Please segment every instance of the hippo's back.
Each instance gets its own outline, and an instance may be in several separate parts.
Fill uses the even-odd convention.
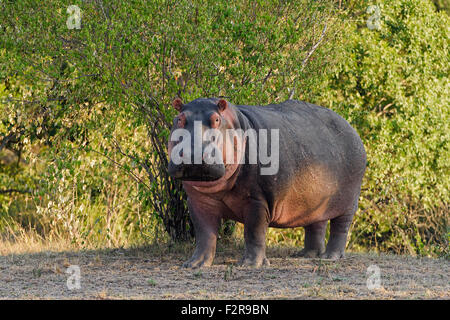
[[[321,162],[342,165],[351,171],[360,171],[365,168],[366,156],[363,144],[358,134],[346,120],[330,109],[301,101],[289,100],[282,103],[263,106],[237,106],[238,110],[242,112],[249,120],[253,129],[274,129],[279,130],[280,146],[280,154],[284,153],[288,157],[279,160],[290,164],[290,158],[301,159],[308,156]]]

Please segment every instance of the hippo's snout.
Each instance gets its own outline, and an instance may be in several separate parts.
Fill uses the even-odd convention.
[[[177,165],[170,161],[169,163],[168,172],[171,177],[187,181],[212,181],[217,180],[221,178],[225,175],[225,166],[222,164],[183,164]]]

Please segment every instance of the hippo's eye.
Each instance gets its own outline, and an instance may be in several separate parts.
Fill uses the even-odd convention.
[[[211,115],[210,120],[210,124],[212,128],[218,128],[220,125],[221,119],[219,114],[215,113]]]

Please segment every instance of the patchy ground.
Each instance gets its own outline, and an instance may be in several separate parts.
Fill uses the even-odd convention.
[[[213,267],[197,270],[184,269],[179,266],[190,254],[192,246],[181,249],[162,248],[127,249],[69,252],[45,252],[41,253],[0,256],[0,299],[266,299],[450,299],[450,261],[441,259],[416,258],[405,256],[348,253],[346,259],[335,262],[316,259],[304,259],[293,257],[296,249],[288,248],[267,250],[272,266],[262,269],[241,268],[236,266],[241,248],[220,248]],[[80,266],[80,289],[69,290],[67,284],[76,285],[67,270],[70,265]],[[381,285],[377,288],[377,267],[379,271]],[[368,284],[375,289],[368,289]]]

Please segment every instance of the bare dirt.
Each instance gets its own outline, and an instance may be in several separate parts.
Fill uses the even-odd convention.
[[[267,255],[271,262],[270,268],[256,269],[236,266],[242,248],[219,248],[213,267],[201,269],[185,269],[181,267],[182,262],[188,258],[192,250],[192,246],[174,249],[169,247],[160,248],[156,246],[138,249],[121,249],[67,252],[45,252],[30,254],[11,254],[0,256],[0,299],[446,299],[450,299],[450,260],[368,253],[348,253],[345,259],[337,261],[328,261],[317,259],[294,258],[295,248],[269,248]],[[69,290],[67,283],[77,286],[67,271],[72,264],[80,267],[80,288]],[[377,286],[377,270],[379,270],[379,286]]]

